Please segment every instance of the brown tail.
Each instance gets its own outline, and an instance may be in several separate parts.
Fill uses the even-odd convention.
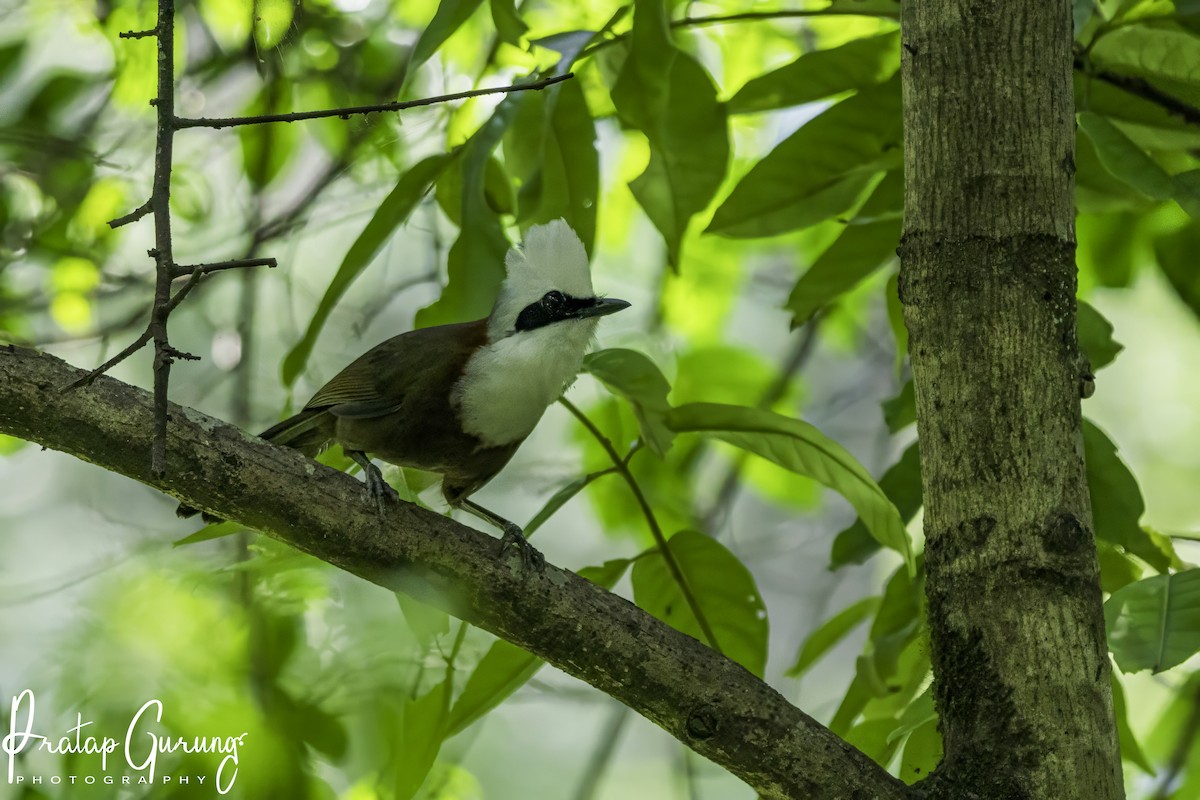
[[[330,419],[326,409],[305,409],[262,432],[259,437],[273,443],[297,449],[309,458],[315,458],[328,443],[330,438],[330,432],[326,427]],[[181,504],[176,509],[177,516],[181,518],[190,518],[201,512],[197,509]],[[202,517],[205,522],[210,524],[224,521],[204,511]]]

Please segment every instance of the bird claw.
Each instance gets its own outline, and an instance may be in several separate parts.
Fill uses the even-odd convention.
[[[519,551],[524,569],[535,569],[539,574],[545,571],[545,557],[527,542],[520,527],[512,523],[507,523],[501,539],[500,554],[502,558],[510,548]]]
[[[399,494],[383,477],[380,468],[369,462],[365,468],[365,478],[367,489],[367,500],[375,502],[379,515],[384,513],[385,503],[389,500],[399,500]]]

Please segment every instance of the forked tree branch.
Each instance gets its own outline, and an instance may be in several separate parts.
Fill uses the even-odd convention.
[[[688,746],[742,778],[764,797],[821,800],[903,800],[907,787],[740,666],[598,586],[550,564],[543,573],[523,569],[517,556],[499,560],[495,538],[408,503],[389,504],[380,518],[359,481],[195,411],[170,405],[166,472],[154,472],[144,457],[153,437],[154,402],[149,393],[106,376],[77,391],[64,394],[58,388],[85,373],[54,357],[11,346],[0,349],[0,431],[70,454],[173,495],[190,505],[241,523],[390,590],[405,592],[516,644],[617,699],[659,725]]]

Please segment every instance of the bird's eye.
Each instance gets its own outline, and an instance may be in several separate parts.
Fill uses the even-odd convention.
[[[560,291],[552,290],[544,295],[540,303],[548,310],[554,311],[562,307],[565,302],[565,297]]]

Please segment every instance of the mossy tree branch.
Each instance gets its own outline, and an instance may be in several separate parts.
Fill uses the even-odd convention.
[[[498,560],[495,538],[413,505],[397,502],[380,518],[358,480],[175,403],[169,406],[165,473],[154,472],[144,455],[153,437],[154,400],[149,393],[106,376],[68,393],[60,389],[85,373],[54,357],[11,346],[0,349],[0,431],[65,452],[163,491],[191,505],[250,527],[390,590],[405,592],[516,644],[628,705],[696,751],[732,771],[766,798],[901,800],[908,794],[904,785],[740,666],[644,612],[622,598],[563,569],[548,564],[544,573],[522,569],[518,557]]]

